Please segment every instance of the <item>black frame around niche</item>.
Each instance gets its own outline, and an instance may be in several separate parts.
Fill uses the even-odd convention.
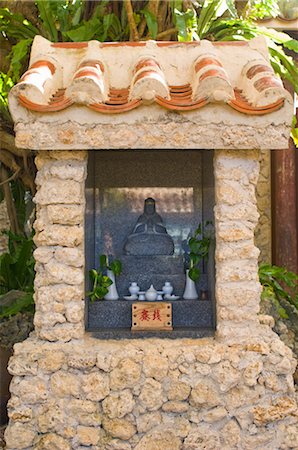
[[[85,319],[86,329],[99,338],[116,339],[148,337],[182,338],[186,337],[195,338],[213,335],[215,330],[216,307],[215,302],[215,272],[214,251],[213,247],[208,264],[208,300],[198,300],[192,303],[181,300],[173,302],[173,332],[131,332],[128,317],[132,303],[124,300],[114,301],[101,301],[93,303],[86,297]],[[95,190],[96,186],[95,179],[95,159],[100,152],[113,152],[113,158],[118,155],[125,158],[125,154],[131,157],[134,153],[141,154],[149,150],[100,150],[88,152],[88,174],[86,184],[85,244],[86,280],[86,292],[89,284],[88,270],[94,266],[96,258],[95,251],[95,205],[96,199]],[[215,201],[214,194],[213,155],[213,150],[153,150],[157,158],[160,153],[171,160],[171,152],[183,152],[183,156],[187,158],[187,152],[200,152],[202,160],[202,221],[210,220],[214,221],[213,209]],[[189,325],[185,325],[181,320],[181,313],[188,310]],[[104,318],[107,314],[111,315],[108,326]]]

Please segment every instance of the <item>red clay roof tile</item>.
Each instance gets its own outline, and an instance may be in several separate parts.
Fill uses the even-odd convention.
[[[154,101],[159,105],[170,110],[181,111],[190,111],[198,109],[213,101],[228,103],[230,107],[242,113],[253,115],[267,114],[282,107],[285,97],[281,81],[277,78],[268,62],[260,57],[255,63],[248,62],[242,71],[240,82],[231,81],[227,66],[220,58],[220,52],[216,47],[248,46],[248,42],[220,42],[204,44],[202,52],[200,42],[189,42],[185,43],[175,42],[123,42],[103,43],[92,41],[91,43],[83,42],[54,43],[49,45],[57,52],[63,52],[64,59],[69,51],[69,56],[77,55],[76,66],[70,77],[66,77],[66,87],[62,81],[61,64],[55,65],[55,59],[47,60],[47,54],[42,58],[34,61],[14,89],[20,104],[27,109],[41,113],[59,111],[67,108],[76,103],[80,103],[95,111],[109,114],[126,112],[136,108],[146,101]],[[131,48],[130,62],[121,66],[121,70],[126,70],[124,79],[131,80],[121,87],[121,71],[118,75],[118,87],[111,85],[111,66],[109,67],[109,53],[119,47]],[[168,47],[167,57],[173,71],[185,71],[184,81],[188,79],[188,82],[182,85],[169,83],[171,76],[166,68],[166,63],[161,57],[148,55],[153,45],[159,49],[157,53]],[[186,71],[182,61],[180,68],[175,48],[193,52],[201,51],[190,63]],[[40,103],[32,98],[43,98],[44,102]],[[267,91],[271,101],[266,105]],[[43,92],[41,87],[47,86],[47,91]],[[38,94],[34,94],[36,88],[40,89]],[[258,102],[259,95],[263,98]],[[85,92],[80,94],[81,88]]]

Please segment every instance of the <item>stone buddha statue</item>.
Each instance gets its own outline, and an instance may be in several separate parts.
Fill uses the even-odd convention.
[[[128,237],[124,246],[124,254],[127,255],[143,256],[164,255],[173,255],[174,251],[174,244],[172,239],[168,234],[166,228],[160,215],[156,211],[155,200],[152,198],[147,198],[144,203],[144,212],[138,219],[132,233]]]

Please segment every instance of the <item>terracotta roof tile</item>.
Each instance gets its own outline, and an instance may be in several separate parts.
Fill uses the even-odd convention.
[[[143,42],[100,43],[96,41],[76,43],[49,43],[42,45],[39,36],[33,45],[30,66],[12,92],[22,106],[30,110],[42,113],[60,111],[76,104],[81,104],[100,113],[123,113],[139,107],[143,104],[155,103],[166,109],[183,112],[199,109],[210,103],[223,103],[242,113],[253,115],[267,114],[282,107],[286,95],[281,81],[274,73],[264,53],[257,50],[247,42],[227,42],[213,43],[206,41],[188,43],[147,41]]]

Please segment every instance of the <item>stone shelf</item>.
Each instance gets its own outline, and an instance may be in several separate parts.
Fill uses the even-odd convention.
[[[119,340],[122,339],[148,339],[152,338],[175,339],[183,338],[194,339],[199,338],[210,337],[214,336],[215,329],[211,328],[177,328],[172,331],[136,331],[132,332],[131,330],[126,328],[122,329],[107,329],[99,331],[94,331],[90,330],[90,333],[93,338],[106,340],[113,339]]]
[[[118,334],[119,329],[131,329],[131,305],[136,301],[121,300],[109,301],[101,300],[93,303],[89,302],[88,307],[88,318],[87,330],[92,331],[116,330]],[[202,328],[214,328],[214,320],[213,305],[210,300],[176,300],[171,302],[172,306],[173,316],[172,321],[174,330],[182,328],[184,329],[191,328],[195,329]]]

